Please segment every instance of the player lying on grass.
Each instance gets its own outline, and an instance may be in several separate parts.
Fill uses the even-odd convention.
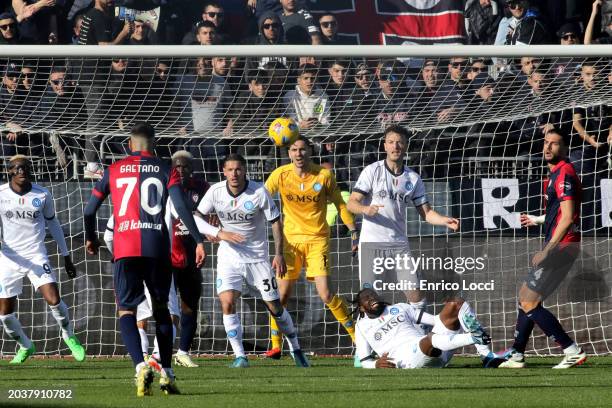
[[[296,330],[291,317],[280,301],[277,282],[272,269],[276,270],[276,275],[282,278],[288,272],[283,253],[283,235],[279,209],[263,185],[246,179],[246,160],[238,154],[231,154],[223,161],[223,173],[226,180],[213,185],[206,193],[197,208],[199,214],[206,216],[214,212],[218,215],[222,228],[228,232],[239,234],[241,240],[221,241],[217,255],[217,274],[216,287],[223,313],[223,323],[230,343],[236,357],[231,367],[236,368],[245,368],[249,366],[244,349],[242,339],[243,331],[240,318],[236,312],[236,301],[241,295],[243,279],[248,284],[258,289],[266,306],[282,333],[288,340],[291,353],[298,367],[309,367],[309,363],[300,348]],[[275,255],[271,266],[269,260],[266,222],[270,223],[274,240]]]
[[[31,182],[32,170],[31,164],[25,156],[18,155],[11,158],[8,165],[9,182],[0,186],[0,218],[2,225],[2,249],[0,253],[0,319],[8,336],[18,343],[20,347],[10,364],[21,364],[35,352],[34,344],[23,331],[19,321],[14,313],[17,298],[22,292],[23,278],[27,276],[35,289],[39,291],[48,304],[53,316],[60,327],[63,339],[77,361],[84,361],[86,352],[74,333],[67,306],[60,297],[55,275],[49,262],[45,245],[46,227],[54,238],[64,259],[64,265],[70,280],[76,276],[76,270],[71,260],[61,226],[55,214],[53,197],[47,189]]]
[[[383,301],[374,289],[362,289],[354,300],[359,316],[356,326],[356,353],[363,368],[441,368],[447,365],[456,350],[469,345],[486,345],[490,343],[490,337],[477,319],[469,304],[461,298],[448,299],[439,315],[432,315],[405,303],[389,304]],[[490,361],[488,367],[497,367],[503,360],[496,357],[495,361]],[[421,325],[433,326],[430,334],[425,334]]]

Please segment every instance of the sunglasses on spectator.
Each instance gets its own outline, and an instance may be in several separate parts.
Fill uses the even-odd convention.
[[[322,27],[327,28],[334,27],[338,24],[337,23],[336,21],[325,21],[320,23]]]
[[[486,71],[486,68],[474,67],[472,67],[471,70],[473,72],[478,72],[478,73]]]
[[[62,86],[64,83],[64,79],[59,79],[55,80],[51,80],[50,82],[54,85],[58,86]]]
[[[281,26],[277,23],[269,23],[267,24],[263,24],[263,28],[268,30],[271,29],[279,29],[280,27]]]
[[[29,79],[33,78],[33,74],[31,73],[21,73],[21,78],[25,79]]]
[[[460,68],[466,65],[466,63],[464,62],[452,62],[451,65],[453,68]]]
[[[508,8],[512,9],[513,10],[520,8],[520,4],[518,3],[510,3],[509,5],[508,3]]]
[[[224,17],[224,13],[222,12],[206,12],[207,15],[211,18],[215,18],[217,17],[222,18]]]
[[[112,62],[116,63],[120,62],[124,62],[127,60],[123,58],[114,58],[113,57]]]
[[[15,25],[14,23],[10,23],[8,24],[0,25],[0,29],[5,30],[12,29],[16,26]]]
[[[566,34],[561,37],[564,40],[577,39],[577,36],[575,34],[571,33],[570,34]]]

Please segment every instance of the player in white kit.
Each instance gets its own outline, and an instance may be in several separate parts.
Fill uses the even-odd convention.
[[[218,253],[216,288],[223,311],[223,321],[227,336],[236,357],[231,367],[238,368],[245,368],[249,366],[242,342],[242,326],[239,317],[236,313],[236,300],[241,295],[243,279],[249,285],[258,289],[267,308],[276,321],[281,332],[286,336],[297,367],[308,367],[309,363],[300,348],[295,328],[291,316],[280,303],[277,283],[272,267],[280,277],[284,276],[287,270],[283,254],[283,238],[280,211],[263,185],[246,179],[246,162],[241,155],[231,154],[223,161],[223,172],[226,180],[213,185],[206,193],[198,206],[197,211],[202,217],[216,211],[223,229],[244,236],[244,241],[239,243],[222,241],[219,246]],[[266,221],[271,223],[275,246],[275,256],[271,266],[269,260]]]
[[[448,364],[455,350],[471,344],[484,345],[490,343],[490,337],[478,321],[469,304],[462,299],[456,298],[446,301],[441,313],[435,316],[404,303],[399,303],[391,305],[384,302],[373,289],[363,289],[357,295],[355,302],[360,316],[356,324],[356,353],[363,368],[401,368],[405,369],[424,368],[442,368]],[[421,326],[422,324],[434,327],[429,334],[425,334]]]
[[[36,351],[34,345],[24,332],[14,312],[17,297],[22,293],[23,280],[26,276],[47,302],[55,319],[60,327],[63,339],[77,361],[83,361],[85,357],[85,350],[74,333],[67,306],[60,298],[55,274],[49,261],[45,245],[46,228],[48,228],[64,259],[64,266],[70,279],[76,277],[76,269],[71,260],[61,226],[55,215],[53,197],[48,190],[30,181],[32,167],[26,156],[16,155],[10,159],[8,166],[10,182],[0,186],[0,220],[2,224],[2,249],[0,253],[0,319],[7,334],[21,346],[10,364],[21,364]]]

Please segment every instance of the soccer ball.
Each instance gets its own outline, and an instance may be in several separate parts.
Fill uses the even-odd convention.
[[[280,147],[287,146],[291,144],[296,140],[299,135],[299,128],[293,119],[286,117],[281,117],[274,120],[271,124],[268,132],[270,140],[277,146]]]

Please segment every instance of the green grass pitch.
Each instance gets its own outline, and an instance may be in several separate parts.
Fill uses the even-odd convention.
[[[230,359],[197,359],[200,368],[188,369],[177,367],[176,372],[182,395],[163,396],[156,385],[153,397],[136,398],[132,377],[134,372],[128,359],[91,359],[82,363],[65,360],[44,359],[32,360],[21,366],[9,366],[7,360],[0,361],[0,407],[143,407],[187,408],[192,407],[352,407],[510,407],[516,408],[539,407],[609,407],[612,402],[612,357],[591,357],[584,366],[566,370],[553,370],[549,368],[561,358],[528,358],[529,368],[519,370],[481,369],[477,358],[455,357],[448,369],[396,370],[369,370],[352,368],[352,360],[344,358],[312,358],[312,369],[300,369],[293,367],[292,361],[287,357],[277,362],[251,357],[251,368],[240,370],[227,368]],[[72,400],[8,399],[8,389],[67,389],[73,389]]]

